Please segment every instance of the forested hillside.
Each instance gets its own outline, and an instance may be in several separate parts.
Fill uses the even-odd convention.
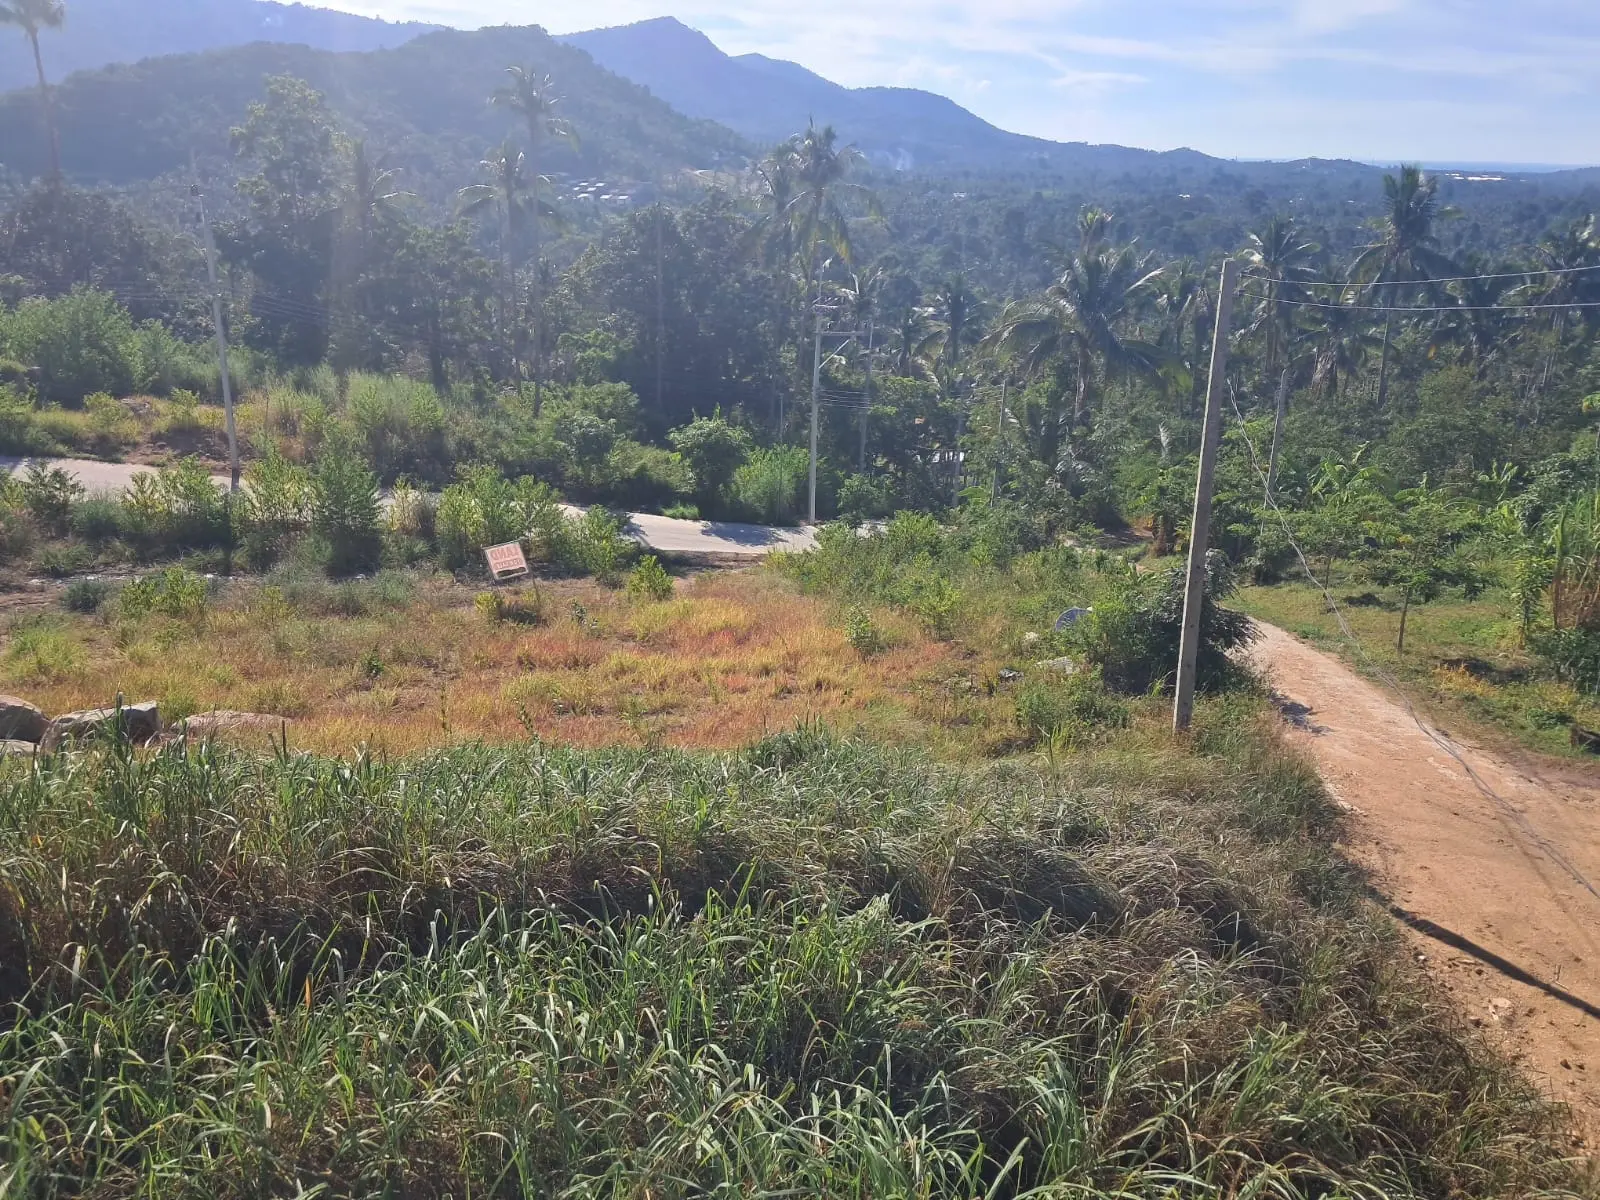
[[[95,69],[114,63],[129,63],[148,57],[193,52],[262,41],[301,44],[332,51],[364,51],[397,45],[439,27],[418,22],[390,22],[298,3],[279,3],[274,0],[75,0],[69,21],[48,37],[47,48],[51,77],[58,81],[74,71]],[[36,68],[27,44],[20,38],[0,39],[0,92],[34,85]]]
[[[336,54],[300,46],[261,43],[198,54],[165,57],[73,76],[54,91],[66,178],[88,184],[130,185],[188,168],[192,153],[208,166],[229,157],[229,132],[262,94],[264,78],[285,73],[307,81],[324,95],[348,136],[364,138],[407,173],[407,187],[437,199],[457,186],[507,131],[506,120],[486,103],[486,90],[511,62],[560,76],[566,111],[585,131],[579,144],[553,146],[544,169],[606,173],[652,181],[685,168],[712,168],[747,152],[739,138],[721,127],[686,119],[636,86],[597,67],[588,56],[531,27],[431,33],[388,51]],[[35,91],[22,90],[0,97],[0,168],[26,180],[47,172],[49,147]]]

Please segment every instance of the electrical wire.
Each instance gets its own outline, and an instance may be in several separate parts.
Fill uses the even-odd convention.
[[[1364,285],[1353,285],[1347,282],[1324,280],[1275,280],[1272,276],[1257,272],[1245,272],[1240,275],[1242,280],[1257,280],[1289,283],[1296,287],[1307,287],[1333,288],[1344,290],[1354,286],[1374,287],[1411,284],[1416,285],[1461,282],[1489,281],[1575,274],[1600,270],[1600,263],[1582,266],[1562,268],[1535,268],[1514,272],[1455,276],[1406,281],[1402,280],[1381,281]]]
[[[1600,309],[1600,301],[1540,304],[1475,306],[1471,305],[1431,306],[1365,305],[1270,297],[1242,290],[1238,294],[1243,298],[1282,305],[1354,312],[1409,314],[1432,314],[1482,312],[1500,312],[1508,314],[1521,314],[1544,311]]]
[[[1276,516],[1307,578],[1322,595],[1342,634],[1366,665],[1398,699],[1417,729],[1458,764],[1481,794],[1489,800],[1503,820],[1509,823],[1591,896],[1600,899],[1600,891],[1564,853],[1536,830],[1516,808],[1489,786],[1465,758],[1451,739],[1424,721],[1396,677],[1370,655],[1354,631],[1329,589],[1317,578],[1284,513],[1275,500],[1266,474],[1261,466],[1258,452],[1237,399],[1230,388],[1230,400],[1251,460],[1251,464],[1262,484],[1266,503]]]

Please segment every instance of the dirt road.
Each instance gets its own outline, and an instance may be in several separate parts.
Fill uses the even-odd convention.
[[[1586,879],[1600,887],[1600,768],[1510,760],[1465,742],[1452,743],[1506,807],[1485,796],[1450,755],[1421,731],[1391,694],[1282,630],[1262,624],[1263,637],[1251,654],[1271,680],[1294,727],[1290,738],[1313,753],[1330,791],[1355,814],[1351,854],[1368,868],[1390,908],[1417,931],[1418,949],[1476,1024],[1523,1062],[1535,1079],[1576,1111],[1592,1152],[1600,1143],[1600,901],[1548,853],[1552,846]]]
[[[624,533],[644,546],[665,554],[710,555],[719,558],[756,558],[777,550],[791,551],[808,549],[814,542],[812,531],[801,528],[771,528],[740,523],[684,520],[644,513],[630,514]],[[91,492],[125,490],[137,475],[154,470],[149,466],[81,459],[44,459],[45,465],[65,470]],[[31,460],[0,455],[0,472],[23,471]],[[226,475],[213,475],[215,481],[226,486]],[[582,511],[573,506],[567,506],[571,512]]]

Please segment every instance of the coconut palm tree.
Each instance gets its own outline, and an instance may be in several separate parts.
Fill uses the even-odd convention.
[[[1465,275],[1501,276],[1497,278],[1471,278],[1452,281],[1446,286],[1444,298],[1448,310],[1438,315],[1429,345],[1430,355],[1444,348],[1454,348],[1457,363],[1474,367],[1480,378],[1499,350],[1510,320],[1504,303],[1518,280],[1506,266],[1495,266],[1478,256],[1462,259],[1461,268]]]
[[[795,149],[798,138],[791,138],[771,150],[755,169],[754,178],[759,214],[748,234],[747,247],[772,274],[772,296],[776,311],[778,344],[787,345],[796,305],[796,282],[794,274],[796,227],[792,204],[796,189],[797,159]],[[774,374],[771,412],[775,432],[782,433],[782,380]]]
[[[1326,399],[1336,398],[1341,392],[1344,382],[1358,373],[1376,340],[1370,315],[1352,295],[1333,296],[1322,304],[1305,308],[1300,318],[1313,363],[1312,385]],[[1325,274],[1322,282],[1338,282]]]
[[[530,259],[534,266],[530,296],[534,349],[534,406],[536,414],[542,406],[542,372],[543,358],[541,273],[539,267],[541,252],[541,210],[548,208],[539,201],[538,194],[544,180],[540,173],[542,153],[547,141],[558,140],[577,146],[577,134],[571,123],[557,114],[560,98],[550,76],[538,74],[530,68],[514,66],[507,69],[509,82],[491,94],[490,103],[522,118],[528,135],[525,170],[533,200],[527,207],[525,219],[530,247]]]
[[[1020,355],[1031,371],[1056,358],[1073,365],[1076,383],[1072,425],[1076,429],[1088,426],[1094,406],[1099,377],[1125,371],[1155,374],[1170,358],[1156,344],[1125,335],[1121,329],[1141,304],[1155,292],[1163,270],[1151,268],[1149,256],[1140,254],[1133,243],[1119,248],[1104,244],[1104,228],[1110,218],[1093,212],[1083,227],[1094,234],[1085,238],[1058,281],[1040,299],[1009,304],[987,342],[1003,354]]]
[[[1156,300],[1157,311],[1166,319],[1161,341],[1171,358],[1184,366],[1190,377],[1187,400],[1179,415],[1186,415],[1199,409],[1208,344],[1207,340],[1215,321],[1215,296],[1207,278],[1190,259],[1169,265],[1161,280]]]
[[[13,25],[20,28],[29,41],[37,73],[37,83],[47,129],[50,150],[51,180],[58,183],[61,178],[60,148],[51,92],[44,68],[39,39],[40,31],[62,28],[66,13],[64,0],[0,0],[0,25]]]
[[[396,212],[399,201],[414,194],[396,186],[396,172],[386,165],[387,155],[371,156],[364,139],[354,139],[349,143],[350,173],[348,207],[353,214],[359,235],[358,259],[364,266],[370,241],[372,226],[376,218]]]
[[[487,181],[468,185],[457,194],[461,215],[471,217],[492,217],[495,224],[501,275],[498,320],[498,332],[502,358],[509,369],[514,371],[516,366],[510,345],[512,295],[515,266],[513,259],[514,239],[528,223],[529,214],[535,203],[522,152],[508,141],[478,164]]]
[[[882,214],[876,197],[869,189],[846,178],[851,171],[865,159],[854,146],[838,147],[836,133],[830,125],[819,129],[813,124],[793,142],[793,193],[788,206],[793,215],[806,295],[810,295],[820,264],[819,255],[824,248],[846,264],[852,259],[847,205],[854,201],[875,217]]]
[[[1292,331],[1295,308],[1293,302],[1306,298],[1305,285],[1314,275],[1314,261],[1321,249],[1316,243],[1304,238],[1292,217],[1272,216],[1260,230],[1249,233],[1243,258],[1260,281],[1266,298],[1261,302],[1256,324],[1265,329],[1265,348],[1263,378],[1272,384],[1277,381],[1283,348]]]
[[[1386,295],[1391,302],[1385,320],[1380,366],[1377,405],[1381,411],[1387,403],[1388,373],[1394,328],[1394,304],[1400,297],[1403,286],[1461,272],[1440,249],[1435,226],[1440,219],[1456,215],[1456,210],[1439,205],[1437,177],[1424,175],[1419,166],[1403,165],[1398,175],[1385,175],[1385,209],[1377,224],[1379,237],[1362,251],[1351,268],[1351,282],[1373,295]]]

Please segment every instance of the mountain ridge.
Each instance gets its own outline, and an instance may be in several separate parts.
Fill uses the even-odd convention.
[[[75,72],[176,54],[207,51],[261,41],[306,45],[331,52],[364,51],[389,48],[445,27],[421,22],[394,22],[298,3],[283,3],[271,0],[70,0],[65,26],[40,37],[48,79],[57,84]],[[36,86],[36,71],[27,41],[13,30],[0,30],[0,92]]]

